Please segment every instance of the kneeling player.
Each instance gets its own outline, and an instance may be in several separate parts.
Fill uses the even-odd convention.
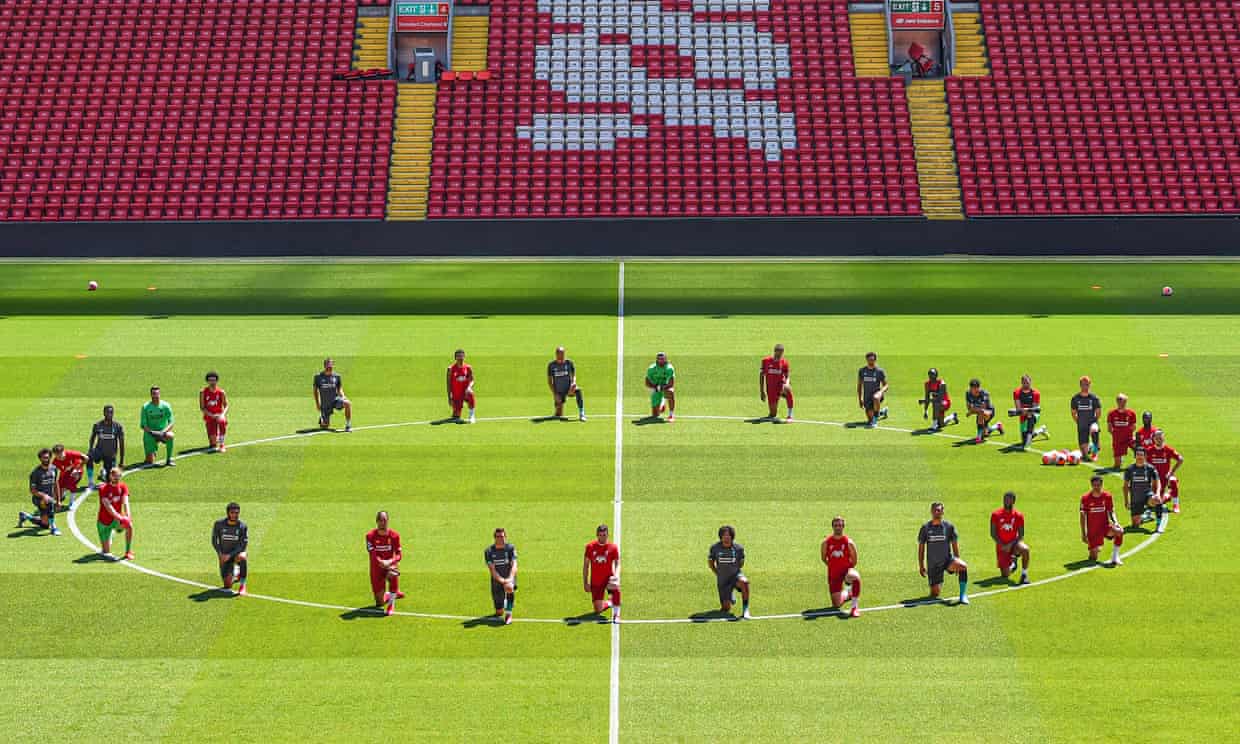
[[[72,493],[77,490],[79,484],[84,474],[87,461],[86,455],[79,451],[68,449],[62,444],[57,443],[52,449],[53,456],[52,465],[57,469],[62,502],[57,505],[58,509],[63,508],[63,498],[65,493]]]
[[[100,483],[106,481],[107,473],[114,467],[123,466],[124,458],[124,430],[122,425],[114,419],[114,405],[105,405],[102,410],[103,418],[92,426],[88,447],[88,460],[86,466],[88,487],[94,487],[94,465],[100,462],[103,466],[100,475]]]
[[[601,524],[596,530],[596,539],[588,543],[585,548],[583,563],[583,583],[585,591],[591,595],[594,614],[600,614],[611,608],[613,622],[619,621],[621,596],[620,587],[620,555],[618,546],[608,540],[609,530],[606,524]]]
[[[400,536],[396,531],[389,529],[389,514],[385,511],[379,511],[376,515],[376,528],[369,531],[365,536],[367,550],[370,560],[370,581],[376,606],[383,606],[385,615],[393,615],[396,600],[405,596],[399,589],[399,565],[403,557]]]
[[[161,399],[161,391],[159,386],[151,386],[150,391],[150,401],[143,405],[140,412],[140,424],[143,431],[143,444],[145,456],[145,463],[149,466],[154,464],[159,444],[163,443],[165,450],[165,467],[172,467],[176,464],[173,458],[174,434],[174,417],[170,405]]]
[[[857,392],[859,404],[865,413],[867,421],[866,428],[876,428],[878,419],[887,417],[888,409],[882,405],[889,387],[885,370],[876,364],[877,357],[876,353],[871,351],[865,355],[866,365],[859,369],[858,375]]]
[[[1113,462],[1113,469],[1118,470],[1122,468],[1123,457],[1133,448],[1137,421],[1135,412],[1127,407],[1128,398],[1125,394],[1121,393],[1116,396],[1116,408],[1108,413],[1106,419],[1108,430],[1112,438]]]
[[[52,464],[52,453],[50,449],[44,448],[38,452],[39,465],[29,474],[29,489],[34,512],[28,513],[23,511],[19,512],[18,528],[24,527],[27,522],[49,530],[53,537],[61,534],[55,523],[56,508],[60,498],[60,489],[57,471]]]
[[[665,352],[657,352],[655,362],[648,367],[645,379],[645,387],[651,391],[651,419],[656,418],[666,410],[669,414],[667,419],[669,423],[674,422],[675,400],[675,371]]]
[[[226,507],[226,517],[218,520],[213,524],[211,543],[217,554],[221,579],[225,590],[231,590],[236,581],[238,595],[245,595],[247,590],[248,560],[248,527],[239,517],[240,508],[238,503],[230,502]]]
[[[484,551],[484,555],[491,581],[491,593],[495,615],[502,616],[505,625],[511,624],[517,586],[517,555],[515,545],[507,542],[505,529],[501,527],[494,530],[494,543]]]
[[[742,618],[750,619],[749,605],[750,593],[750,584],[743,572],[745,554],[743,546],[735,542],[735,529],[729,525],[724,525],[718,529],[719,541],[711,546],[708,556],[708,565],[717,578],[717,587],[721,612],[730,612],[734,602],[734,592],[739,589],[742,599]]]
[[[975,443],[980,444],[992,433],[997,432],[1001,435],[1005,432],[1001,422],[991,423],[995,414],[989,393],[982,387],[979,379],[974,378],[969,381],[969,388],[966,392],[966,401],[967,415],[974,416],[977,424],[977,431]]]
[[[475,423],[475,409],[476,401],[474,391],[474,374],[471,366],[465,362],[465,352],[461,349],[454,351],[454,363],[447,369],[447,394],[452,418],[460,420],[463,406],[468,405],[468,423]]]
[[[861,589],[861,580],[856,567],[858,560],[858,551],[852,540],[844,534],[845,522],[843,516],[836,516],[832,521],[832,534],[824,540],[821,546],[821,559],[827,567],[827,578],[831,604],[833,610],[838,610],[846,602],[851,601],[849,616],[855,618],[860,616],[859,605],[859,597]]]
[[[768,419],[777,419],[779,401],[782,397],[787,403],[787,420],[793,420],[793,395],[790,385],[790,369],[788,361],[784,357],[784,345],[776,344],[771,355],[762,360],[760,366],[760,400],[768,404]]]
[[[1018,558],[1021,562],[1020,584],[1029,584],[1028,571],[1030,556],[1030,548],[1023,541],[1025,528],[1023,514],[1014,508],[1016,493],[1009,491],[1003,495],[1003,506],[991,513],[991,534],[996,546],[996,562],[1003,578],[1007,579],[1016,567]]]
[[[107,475],[107,482],[98,490],[99,506],[97,521],[97,529],[100,541],[101,554],[111,555],[111,541],[114,532],[124,532],[126,544],[123,560],[133,560],[134,556],[132,551],[133,529],[129,501],[129,490],[126,484],[121,481],[121,469],[113,468]]]
[[[1139,447],[1134,452],[1136,461],[1124,471],[1124,503],[1128,507],[1133,527],[1140,527],[1147,509],[1153,512],[1156,526],[1154,531],[1163,532],[1163,507],[1160,495],[1162,491],[1158,470],[1146,460],[1146,451]]]
[[[1110,564],[1114,566],[1123,565],[1119,552],[1123,542],[1124,532],[1115,515],[1112,495],[1103,489],[1103,476],[1095,473],[1091,478],[1091,490],[1082,497],[1080,503],[1081,540],[1088,546],[1089,560],[1097,562],[1100,548],[1105,540],[1110,539],[1113,543],[1112,554]]]
[[[1082,453],[1087,453],[1091,461],[1096,461],[1098,457],[1100,438],[1099,420],[1101,416],[1102,406],[1099,397],[1090,391],[1092,383],[1090,376],[1082,376],[1079,381],[1080,391],[1071,400],[1071,414],[1076,424],[1078,432],[1078,447]]]
[[[951,407],[951,399],[946,381],[940,377],[939,372],[936,368],[930,368],[927,373],[928,377],[924,384],[924,398],[919,401],[923,406],[923,418],[928,418],[930,409],[933,409],[934,422],[929,431],[937,431],[943,428],[949,423],[958,423],[958,415],[953,412],[948,423],[946,413]]]
[[[226,451],[225,442],[227,423],[228,400],[225,391],[218,386],[219,375],[216,371],[209,371],[205,377],[206,386],[200,391],[200,409],[202,413],[207,435],[209,449],[222,453]]]
[[[575,372],[575,365],[571,359],[566,358],[566,350],[562,345],[555,349],[555,357],[547,366],[547,379],[549,388],[553,394],[554,414],[555,418],[562,418],[565,403],[569,395],[573,395],[576,401],[579,421],[586,421],[583,394],[577,383]]]
[[[331,417],[335,410],[343,410],[346,418],[345,432],[351,432],[351,402],[345,395],[343,388],[341,376],[334,372],[334,359],[328,358],[323,361],[324,367],[323,371],[316,374],[313,380],[313,395],[316,407],[319,413],[319,425],[321,429],[328,429]]]
[[[1179,491],[1178,487],[1179,481],[1176,473],[1184,462],[1184,458],[1177,450],[1166,444],[1164,431],[1158,430],[1152,435],[1153,446],[1146,450],[1146,460],[1157,470],[1162,490],[1159,498],[1162,503],[1171,502],[1171,513],[1180,513]]]
[[[1038,425],[1040,418],[1040,392],[1032,386],[1031,375],[1022,375],[1020,386],[1013,393],[1015,408],[1009,415],[1019,415],[1019,425],[1021,437],[1021,448],[1027,448],[1035,436],[1047,434],[1046,427]]]
[[[959,584],[959,604],[969,604],[967,593],[967,565],[960,557],[957,533],[953,524],[943,519],[944,509],[943,502],[934,502],[931,506],[932,519],[921,526],[918,538],[919,545],[918,554],[920,575],[928,578],[930,594],[933,598],[939,597],[945,573],[951,573],[957,576]]]

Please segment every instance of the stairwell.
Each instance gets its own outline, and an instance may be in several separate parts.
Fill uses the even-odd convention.
[[[960,185],[946,99],[944,80],[916,80],[907,89],[910,117],[913,133],[921,199],[923,212],[928,219],[941,220],[959,220],[964,218]]]
[[[859,77],[889,77],[891,73],[889,61],[888,40],[885,16],[879,12],[858,12],[849,14],[855,74]]]
[[[454,71],[478,71],[487,69],[487,62],[489,27],[489,17],[485,15],[457,15],[454,20],[451,62],[451,66]]]
[[[956,62],[952,74],[964,77],[985,77],[991,74],[989,64],[987,47],[980,13],[953,12],[952,17],[955,31],[956,53]]]
[[[404,84],[399,87],[388,192],[387,217],[388,221],[413,221],[426,219],[433,131],[435,116],[437,86],[432,84]]]
[[[388,38],[390,22],[388,16],[376,17],[359,16],[357,20],[352,63],[352,70],[382,69],[388,67]]]

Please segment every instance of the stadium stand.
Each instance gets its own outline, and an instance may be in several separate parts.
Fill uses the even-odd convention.
[[[357,0],[306,0],[293,4],[269,0],[5,0],[0,13],[0,220],[77,220],[374,219],[383,218],[396,84],[383,81],[333,81],[333,76],[350,69]]]
[[[1236,84],[1235,48],[1240,48],[1240,7],[1232,0],[1204,0],[1188,3],[1165,0],[1080,0],[1076,2],[984,0],[980,3],[993,76],[948,79],[947,88],[966,209],[968,216],[1193,213],[1236,212],[1240,175],[1240,89]]]
[[[854,75],[847,3],[794,0],[766,4],[716,0],[679,0],[674,3],[636,3],[613,0],[542,0],[535,15],[524,0],[496,0],[490,4],[487,80],[478,75],[445,76],[438,89],[429,210],[431,218],[772,215],[919,215],[921,211],[911,130],[903,82],[897,79],[860,80]]]

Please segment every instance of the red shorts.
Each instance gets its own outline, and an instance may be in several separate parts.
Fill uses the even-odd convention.
[[[370,567],[370,580],[373,594],[380,594],[388,590],[389,581],[393,590],[395,587],[395,579],[389,579],[387,568],[372,563]]]
[[[951,401],[949,398],[945,398],[940,401],[941,410],[945,412],[951,408]]]
[[[1134,442],[1132,438],[1124,439],[1113,438],[1112,445],[1113,457],[1121,457],[1127,454],[1132,449]]]
[[[781,382],[773,383],[768,382],[766,388],[768,398],[779,398],[783,393],[786,383]]]
[[[845,579],[850,569],[847,568],[841,571],[835,572],[828,570],[828,582],[829,592],[833,594],[843,592]]]
[[[1123,535],[1122,530],[1118,530],[1118,535],[1112,535],[1112,527],[1109,525],[1100,529],[1090,528],[1087,533],[1088,545],[1091,550],[1101,547],[1106,539],[1110,539],[1114,541],[1116,545],[1121,545],[1123,540]]]
[[[58,482],[61,489],[76,490],[81,479],[81,473],[75,475],[68,471],[64,471],[59,475]]]
[[[227,419],[216,419],[212,417],[204,416],[204,421],[208,437],[213,440],[226,434],[227,426]]]
[[[594,601],[600,601],[606,598],[607,592],[608,594],[607,583],[608,579],[604,579],[601,583],[595,583],[592,579],[590,587],[591,596]]]
[[[998,544],[995,544],[996,566],[1001,570],[1007,570],[1011,564],[1013,554]]]

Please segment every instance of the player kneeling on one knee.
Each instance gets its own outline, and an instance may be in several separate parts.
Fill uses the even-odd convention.
[[[591,595],[592,605],[594,614],[600,614],[610,608],[612,612],[612,621],[618,621],[620,614],[620,555],[618,546],[609,541],[609,527],[605,524],[600,524],[596,529],[596,539],[589,542],[585,548],[583,562],[583,583],[585,591]]]
[[[861,590],[861,578],[856,568],[858,553],[855,543],[844,533],[845,521],[842,516],[836,516],[832,521],[832,534],[823,541],[821,548],[821,559],[827,567],[828,586],[832,608],[838,610],[846,602],[851,601],[850,617],[860,617],[858,604]]]
[[[494,543],[486,548],[484,555],[491,581],[491,594],[496,617],[502,616],[506,625],[511,623],[517,585],[517,557],[515,545],[507,542],[506,530],[501,527],[494,530]]]
[[[132,544],[133,538],[133,529],[129,501],[129,489],[121,480],[121,469],[114,468],[107,474],[107,482],[97,491],[100,504],[97,520],[97,528],[100,540],[101,552],[106,555],[111,555],[112,539],[113,532],[124,532],[126,544],[124,560],[133,560]]]
[[[243,596],[246,592],[248,569],[248,526],[239,519],[240,507],[238,503],[232,502],[226,506],[226,517],[215,522],[213,526],[211,542],[217,554],[221,579],[225,590],[231,590],[236,581],[238,594]]]
[[[645,382],[646,389],[650,390],[651,418],[656,418],[666,410],[669,414],[667,421],[672,422],[675,416],[675,371],[665,352],[658,352],[654,363],[648,367]]]
[[[1021,562],[1020,584],[1028,583],[1028,570],[1030,558],[1030,549],[1023,541],[1025,527],[1023,514],[1014,508],[1016,497],[1015,492],[1009,491],[1003,495],[1003,507],[992,512],[990,531],[996,546],[996,562],[1002,576],[1006,579],[1016,567],[1018,558]]]
[[[369,531],[366,535],[366,546],[370,561],[370,581],[376,606],[383,606],[385,616],[393,614],[396,600],[405,596],[399,589],[399,565],[403,556],[400,536],[396,531],[389,528],[389,514],[385,511],[379,511],[376,515],[376,528]]]
[[[1004,431],[1001,422],[990,424],[996,414],[988,391],[981,387],[980,379],[974,378],[969,381],[969,387],[965,395],[966,406],[968,415],[975,417],[977,428],[975,442],[979,444],[989,435],[996,432],[1002,435]]]
[[[1113,543],[1112,554],[1110,563],[1115,566],[1123,565],[1119,553],[1124,537],[1124,532],[1115,515],[1112,494],[1103,490],[1103,476],[1095,473],[1090,479],[1091,489],[1080,499],[1080,515],[1081,539],[1087,546],[1090,561],[1097,561],[1099,551],[1105,540],[1110,539]]]
[[[742,618],[749,619],[750,584],[743,572],[745,553],[743,546],[735,542],[735,529],[730,524],[719,527],[718,533],[719,541],[711,546],[708,556],[708,565],[717,578],[717,587],[721,611],[730,613],[734,600],[734,592],[739,590],[742,600]]]
[[[945,573],[955,574],[959,582],[959,603],[968,605],[967,588],[968,579],[967,565],[960,556],[956,529],[952,523],[943,519],[945,509],[942,502],[934,502],[931,506],[932,519],[921,526],[918,539],[919,545],[918,553],[920,574],[928,579],[930,596],[936,598],[940,595],[941,586]]]

